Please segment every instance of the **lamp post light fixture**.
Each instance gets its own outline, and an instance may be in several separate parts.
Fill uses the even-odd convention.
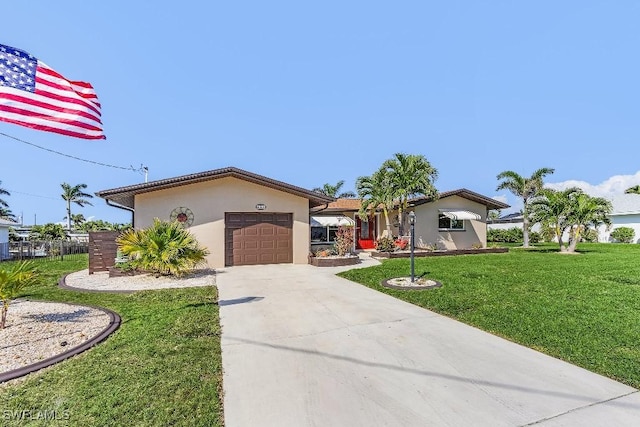
[[[411,279],[411,283],[414,283],[415,276],[414,261],[415,236],[415,226],[416,216],[414,211],[410,211],[408,217],[409,215],[410,229],[410,259]]]

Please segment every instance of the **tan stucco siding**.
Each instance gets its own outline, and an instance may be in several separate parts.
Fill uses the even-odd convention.
[[[171,212],[176,207],[187,207],[194,213],[194,221],[189,229],[196,237],[200,243],[208,248],[211,253],[207,259],[209,266],[217,268],[224,267],[225,261],[224,245],[225,237],[225,212],[275,212],[293,214],[293,263],[298,264],[307,264],[310,243],[309,222],[309,203],[308,199],[231,177],[135,195],[134,227],[143,229],[153,223],[153,219],[169,220]],[[265,204],[267,209],[260,211],[256,209],[257,204]]]
[[[481,244],[483,248],[486,247],[486,213],[487,209],[485,205],[457,196],[451,196],[434,202],[416,206],[415,210],[416,214],[416,225],[415,227],[416,245],[421,241],[425,244],[434,245],[439,249],[465,249],[472,248],[473,245]],[[464,220],[464,231],[460,230],[451,231],[439,230],[438,223],[439,209],[456,209],[469,211],[477,214],[481,216],[481,220]]]

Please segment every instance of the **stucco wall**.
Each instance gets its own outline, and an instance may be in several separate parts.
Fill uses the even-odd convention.
[[[173,209],[181,206],[190,208],[194,215],[194,221],[189,229],[196,237],[200,243],[208,248],[211,253],[207,259],[209,266],[215,268],[224,267],[225,212],[267,212],[293,213],[293,263],[298,264],[307,264],[310,244],[309,219],[309,203],[308,199],[231,177],[136,195],[135,202],[134,227],[139,228],[148,227],[156,217],[162,220],[168,220]],[[260,211],[256,209],[257,204],[265,204],[267,209]]]
[[[9,244],[8,246],[9,239],[9,235],[8,226],[0,226],[0,260],[7,259],[9,258]]]
[[[599,237],[599,242],[612,242],[613,240],[610,236],[611,232],[616,228],[625,227],[633,228],[635,232],[633,243],[640,243],[640,213],[632,213],[634,214],[620,215],[610,215],[611,225],[607,230],[607,226],[602,226],[598,227]]]
[[[415,207],[416,218],[415,235],[417,245],[421,241],[425,244],[430,244],[434,245],[439,249],[468,249],[475,245],[480,244],[486,248],[486,213],[487,209],[485,205],[457,196],[452,196],[429,203],[422,204]],[[464,220],[464,230],[442,231],[438,230],[438,223],[439,209],[466,210],[477,214],[481,216],[481,220]]]
[[[0,243],[5,243],[9,242],[9,230],[8,226],[0,226]]]

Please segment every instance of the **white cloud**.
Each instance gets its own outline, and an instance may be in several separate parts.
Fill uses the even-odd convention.
[[[622,194],[628,188],[640,184],[640,170],[635,175],[615,175],[598,184],[591,184],[585,181],[575,180],[571,180],[555,183],[546,183],[545,187],[557,190],[563,190],[572,187],[577,187],[583,189],[588,195],[599,197],[609,197],[618,194]]]

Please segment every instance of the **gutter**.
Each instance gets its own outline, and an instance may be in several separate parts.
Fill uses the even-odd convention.
[[[131,213],[131,223],[133,227],[134,225],[134,214],[135,210],[126,206],[118,204],[117,204],[109,199],[105,199],[107,205],[113,207],[121,209],[130,211]]]

